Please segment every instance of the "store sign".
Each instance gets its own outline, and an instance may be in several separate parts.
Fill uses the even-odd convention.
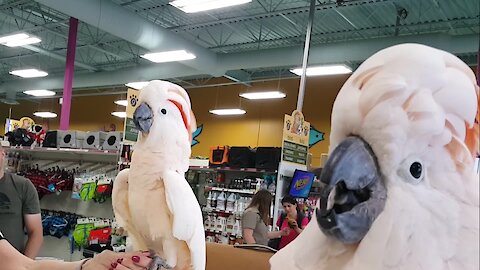
[[[124,143],[134,143],[137,141],[138,137],[139,130],[136,127],[133,120],[133,115],[135,110],[139,104],[138,103],[138,99],[140,92],[139,90],[129,88],[127,92],[127,100],[128,102],[126,110],[126,115],[124,129]]]
[[[285,115],[284,120],[283,136],[282,151],[282,161],[284,161],[303,165],[307,165],[307,160],[309,145],[310,123],[305,121],[302,113],[298,111],[294,111],[291,115]]]

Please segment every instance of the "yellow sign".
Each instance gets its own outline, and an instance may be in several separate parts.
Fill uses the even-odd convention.
[[[290,115],[285,115],[284,122],[283,139],[294,143],[304,145],[308,147],[309,143],[310,123],[305,121],[302,113],[296,110]]]
[[[127,105],[126,112],[124,136],[124,143],[134,143],[137,141],[139,132],[135,125],[133,121],[133,115],[135,111],[139,104],[138,105],[138,100],[140,92],[139,90],[129,88],[127,92],[127,99],[128,103]]]
[[[307,157],[309,145],[310,123],[305,121],[303,114],[299,111],[295,111],[290,115],[285,115],[284,122],[283,135],[282,156],[282,160],[289,162],[305,165],[307,164]]]

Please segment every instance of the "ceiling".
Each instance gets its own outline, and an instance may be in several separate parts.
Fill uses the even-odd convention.
[[[250,3],[239,6],[192,14],[185,13],[168,4],[168,0],[0,0],[0,36],[21,31],[41,37],[42,43],[14,48],[0,46],[0,93],[19,98],[25,97],[15,92],[39,88],[54,89],[60,92],[62,88],[70,17],[79,18],[74,83],[75,92],[92,88],[125,90],[122,86],[125,82],[157,79],[169,79],[191,89],[207,83],[209,79],[222,76],[236,82],[247,84],[251,81],[292,77],[289,68],[301,65],[310,0],[254,0]],[[480,0],[317,0],[315,4],[315,16],[313,24],[309,64],[346,63],[355,67],[376,51],[395,44],[406,42],[417,42],[440,48],[456,54],[469,64],[475,64],[478,50],[480,10]],[[154,64],[140,57],[144,53],[172,49],[186,49],[196,54],[197,59],[176,63]],[[50,76],[37,79],[23,79],[10,75],[8,71],[28,67],[38,68],[48,72]]]

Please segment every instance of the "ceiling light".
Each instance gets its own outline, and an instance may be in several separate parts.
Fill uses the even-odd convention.
[[[118,100],[113,102],[118,105],[125,106],[125,108],[128,104],[128,101],[126,100]]]
[[[53,118],[57,117],[57,114],[52,112],[35,112],[34,115],[38,117],[45,118]]]
[[[170,51],[151,53],[141,55],[141,57],[153,62],[158,63],[168,62],[179,61],[195,59],[196,57],[195,55],[184,50],[176,50],[174,51]]]
[[[243,4],[251,2],[253,0],[176,0],[169,3],[171,5],[187,13],[192,13],[221,8]]]
[[[352,69],[344,65],[325,65],[323,66],[316,66],[308,67],[306,71],[306,76],[323,76],[328,75],[347,74],[352,73]],[[302,68],[297,68],[289,70],[293,73],[299,76],[303,75],[302,74]]]
[[[41,89],[39,90],[29,90],[23,91],[24,94],[33,96],[38,97],[50,96],[54,96],[55,94],[55,92],[53,91]]]
[[[9,42],[16,41],[29,38],[30,36],[28,34],[24,33],[19,33],[17,34],[16,34],[0,37],[0,44],[3,44]]]
[[[241,115],[246,113],[246,111],[241,109],[216,109],[208,111],[213,114],[220,115]]]
[[[26,69],[22,70],[14,70],[9,72],[10,74],[18,76],[25,78],[42,77],[44,77],[48,75],[48,73],[40,70],[34,69]]]
[[[9,47],[16,47],[21,46],[38,43],[41,42],[41,39],[34,37],[29,38],[20,40],[12,41],[2,44]]]
[[[141,89],[150,83],[147,81],[140,81],[138,82],[130,82],[126,84],[124,84],[128,87],[135,89]]]
[[[286,97],[286,94],[278,91],[265,91],[263,92],[257,92],[241,93],[240,96],[244,98],[252,100],[269,99],[277,99]]]
[[[126,118],[126,112],[112,112],[111,114],[114,116],[121,118]]]

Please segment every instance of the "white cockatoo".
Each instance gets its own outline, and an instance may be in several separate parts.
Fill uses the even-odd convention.
[[[115,215],[120,225],[127,230],[136,250],[152,250],[157,256],[150,269],[157,269],[160,265],[166,268],[204,270],[206,261],[205,240],[203,221],[200,206],[191,188],[184,177],[184,173],[188,170],[191,151],[191,134],[196,128],[196,123],[191,108],[190,100],[186,91],[178,85],[163,81],[152,81],[140,91],[139,104],[134,113],[133,120],[140,133],[135,145],[130,168],[120,172],[114,183],[112,201]]]
[[[435,270],[479,270],[479,177],[473,170],[473,154],[478,152],[478,90],[472,70],[458,58],[447,52],[417,44],[402,44],[385,49],[375,54],[363,63],[347,81],[339,93],[333,106],[330,143],[330,155],[319,179],[327,186],[322,192],[315,214],[307,227],[295,240],[273,256],[270,261],[272,270],[378,270],[382,269]]]

